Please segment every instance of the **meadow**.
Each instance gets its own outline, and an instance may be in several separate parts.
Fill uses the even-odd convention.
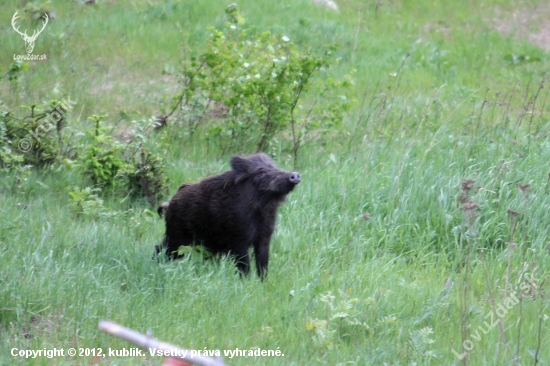
[[[0,128],[0,364],[59,365],[161,365],[161,357],[85,356],[26,359],[12,355],[12,350],[70,348],[122,350],[133,345],[98,331],[99,320],[109,320],[191,350],[280,350],[284,357],[223,357],[226,365],[542,365],[550,363],[550,330],[548,284],[550,269],[550,114],[547,79],[550,57],[542,39],[550,9],[543,1],[480,0],[476,1],[339,1],[338,13],[307,0],[239,0],[239,12],[257,29],[290,38],[298,47],[322,53],[327,44],[339,43],[333,54],[339,63],[320,71],[321,78],[339,78],[350,73],[354,86],[341,124],[303,146],[295,161],[288,132],[274,137],[266,150],[282,169],[300,171],[302,180],[279,211],[272,243],[268,280],[261,282],[255,274],[242,279],[230,259],[210,260],[197,253],[175,262],[152,260],[153,248],[164,234],[164,223],[149,200],[110,189],[94,191],[99,186],[83,175],[79,160],[93,140],[93,116],[102,116],[106,143],[127,146],[127,141],[142,141],[138,146],[163,158],[168,187],[162,198],[167,201],[180,185],[228,170],[231,155],[254,153],[236,148],[223,151],[208,136],[209,116],[190,134],[178,110],[163,128],[151,128],[156,116],[169,114],[182,87],[182,61],[188,52],[203,50],[211,33],[208,27],[224,27],[226,3],[177,0],[70,2],[20,0],[0,3],[0,125],[13,116],[27,116],[35,105],[68,98],[75,102],[60,136],[66,147],[52,163],[31,167],[6,163],[6,149],[23,156]],[[48,61],[14,64],[13,55],[25,53],[24,42],[9,24],[16,9],[21,13],[22,30],[35,24],[24,18],[50,10],[50,21],[36,41],[34,54],[47,54]]]

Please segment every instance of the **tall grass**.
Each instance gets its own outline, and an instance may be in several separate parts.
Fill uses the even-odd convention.
[[[105,209],[115,215],[82,217],[70,211],[67,191],[82,184],[77,173],[63,166],[33,173],[19,184],[4,184],[0,196],[0,364],[160,364],[158,358],[106,357],[71,357],[24,359],[11,356],[11,350],[80,347],[121,349],[130,345],[97,331],[98,320],[108,319],[190,349],[280,349],[285,357],[224,359],[229,365],[392,364],[544,364],[550,357],[546,282],[549,272],[549,173],[550,149],[546,87],[540,81],[549,61],[543,51],[492,31],[485,18],[495,6],[512,7],[512,2],[482,2],[479,12],[471,12],[474,3],[408,2],[341,2],[341,13],[333,13],[304,1],[276,1],[238,2],[248,21],[315,47],[334,41],[341,41],[339,74],[356,68],[357,106],[341,131],[328,139],[305,147],[298,165],[303,180],[281,209],[272,243],[269,278],[264,284],[254,276],[240,278],[229,259],[214,261],[192,256],[180,261],[158,263],[152,260],[153,246],[163,237],[163,222],[145,201],[132,202],[120,197],[105,196]],[[0,80],[0,99],[10,108],[68,94],[78,101],[69,127],[82,132],[89,114],[106,112],[115,123],[120,111],[148,117],[165,108],[178,85],[175,71],[181,58],[179,41],[200,48],[207,36],[206,25],[221,25],[223,9],[211,2],[100,2],[92,7],[52,0],[51,6],[58,14],[36,44],[50,57],[48,63],[32,64],[16,83]],[[187,139],[177,126],[149,134],[151,150],[166,153],[172,192],[183,182],[191,182],[228,169],[228,156],[220,157],[202,138]],[[13,53],[23,53],[22,41],[10,28],[1,30],[0,66],[6,68]],[[483,324],[513,295],[519,299],[491,330]],[[293,161],[283,141],[272,152],[279,165],[290,169]],[[541,61],[511,66],[503,57],[508,54],[537,55]],[[0,24],[8,24],[16,5],[1,4]],[[464,180],[475,180],[466,200],[460,200]]]

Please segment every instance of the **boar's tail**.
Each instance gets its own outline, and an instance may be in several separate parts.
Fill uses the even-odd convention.
[[[157,212],[161,218],[170,204],[167,202],[163,202],[165,203],[160,204],[157,209]]]

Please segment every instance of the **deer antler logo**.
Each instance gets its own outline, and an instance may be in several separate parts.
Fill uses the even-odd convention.
[[[11,23],[14,30],[21,35],[25,43],[25,46],[28,54],[32,53],[34,46],[34,44],[39,34],[43,31],[47,24],[49,19],[47,14],[44,14],[44,17],[45,21],[41,30],[37,32],[35,29],[32,36],[28,36],[26,33],[27,30],[23,33],[19,31],[18,27],[16,27],[16,20],[18,17],[18,11],[15,11],[17,12],[13,15]]]

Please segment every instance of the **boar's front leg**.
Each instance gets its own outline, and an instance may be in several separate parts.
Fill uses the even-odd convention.
[[[258,243],[254,245],[254,253],[257,273],[259,277],[263,280],[267,277],[269,256],[270,237],[261,239]]]
[[[164,240],[157,248],[157,254],[162,251],[168,256],[168,258],[173,260],[183,257],[177,253],[180,246],[190,246],[193,242],[193,236],[190,234],[176,230],[171,230],[171,228],[167,228]]]

